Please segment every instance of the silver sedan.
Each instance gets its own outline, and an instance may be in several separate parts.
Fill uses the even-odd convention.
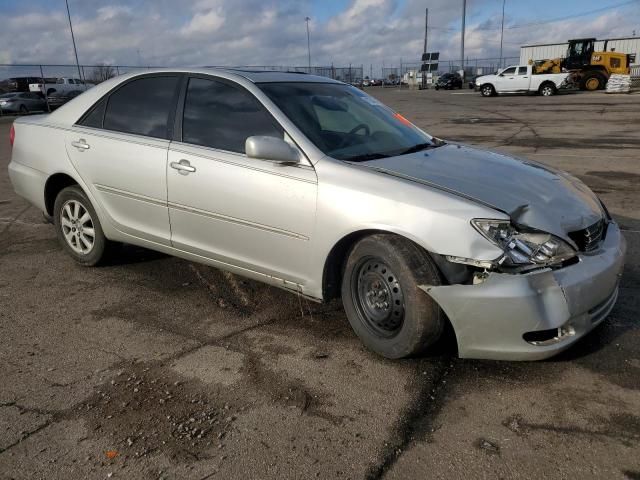
[[[45,111],[47,108],[45,98],[38,94],[31,92],[16,92],[12,93],[0,94],[0,110],[3,113],[18,113],[25,114],[30,112]]]
[[[374,98],[347,84],[305,74],[208,69],[177,69],[131,74],[111,79],[70,101],[52,114],[16,120],[11,131],[13,151],[9,172],[15,190],[52,218],[61,244],[78,263],[94,266],[107,256],[112,242],[128,242],[260,280],[317,301],[341,297],[349,323],[368,348],[390,359],[420,354],[434,345],[448,326],[455,332],[460,357],[513,359],[543,359],[564,350],[604,320],[615,304],[626,246],[619,229],[598,197],[576,178],[543,165],[434,138]]]

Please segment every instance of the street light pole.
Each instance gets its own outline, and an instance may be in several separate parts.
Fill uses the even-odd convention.
[[[65,0],[67,12],[68,14],[68,18],[70,29],[73,46],[79,77],[82,80],[84,80],[83,76],[82,76],[79,63],[77,50],[72,25],[69,7],[68,2],[68,0]]]
[[[308,52],[308,66],[309,72],[307,73],[311,73],[311,65],[310,44],[310,38],[309,25],[310,17],[307,16],[305,19],[306,23],[307,36]]]
[[[503,0],[502,13],[501,29],[500,48],[500,58],[498,68],[500,69],[502,65],[503,53],[503,42],[504,28],[504,24],[505,6],[506,0]]]
[[[461,71],[462,71],[461,75],[464,81],[464,49],[465,31],[466,9],[466,0],[463,0],[462,18],[461,37]]]

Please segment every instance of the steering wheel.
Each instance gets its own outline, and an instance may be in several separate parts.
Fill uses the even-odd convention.
[[[344,147],[348,145],[349,141],[349,136],[360,130],[364,130],[366,134],[366,136],[370,136],[370,129],[368,125],[364,124],[359,124],[349,131],[345,137],[340,143],[337,147],[339,149]]]
[[[360,124],[356,126],[347,133],[350,135],[354,134],[358,131],[361,130],[365,130],[366,134],[366,136],[370,136],[370,129],[368,125],[364,124]]]

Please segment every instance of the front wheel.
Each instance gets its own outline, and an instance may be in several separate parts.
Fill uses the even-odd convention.
[[[351,250],[345,269],[342,282],[342,299],[347,317],[353,329],[366,347],[384,357],[394,359],[415,355],[423,352],[440,338],[444,327],[444,315],[434,300],[418,287],[422,285],[441,285],[441,279],[438,270],[427,253],[409,240],[390,234],[375,234],[359,241]]]
[[[481,95],[485,97],[490,97],[494,95],[495,95],[495,90],[493,86],[489,84],[488,84],[481,86]]]
[[[56,198],[54,209],[54,223],[59,241],[68,254],[81,264],[87,266],[94,266],[102,260],[109,242],[104,235],[100,222],[94,208],[86,195],[79,186],[71,186],[62,190]]]

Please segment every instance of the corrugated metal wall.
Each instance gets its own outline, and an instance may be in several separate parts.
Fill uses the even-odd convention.
[[[539,60],[565,57],[568,45],[568,43],[563,43],[559,44],[540,45],[524,46],[520,48],[520,64],[526,65],[530,59]],[[640,63],[640,36],[639,38],[617,39],[609,39],[607,47],[607,52],[614,48],[616,52],[628,53],[636,53],[636,63]],[[598,40],[595,45],[596,51],[602,51],[604,48],[604,40]]]

